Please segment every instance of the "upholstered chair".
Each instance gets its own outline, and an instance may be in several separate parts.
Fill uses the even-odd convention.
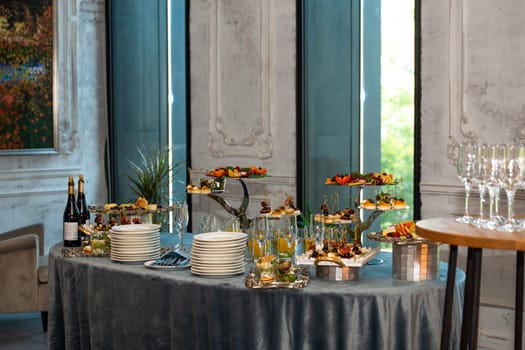
[[[0,234],[0,313],[41,312],[43,330],[47,332],[48,282],[47,255],[44,254],[44,228],[42,224],[34,224]]]

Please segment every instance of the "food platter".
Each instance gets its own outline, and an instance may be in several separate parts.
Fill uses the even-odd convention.
[[[399,182],[394,179],[394,175],[385,172],[381,173],[378,172],[374,173],[360,173],[354,171],[349,174],[345,174],[337,173],[336,175],[329,177],[325,179],[325,184],[328,185],[351,186],[374,186],[391,185],[395,185]]]
[[[210,170],[206,173],[207,176],[217,178],[224,178],[222,177],[231,178],[261,178],[269,176],[265,167],[257,166],[252,165],[247,167],[234,166],[230,166],[218,167],[214,169]]]
[[[386,243],[393,243],[399,241],[405,241],[408,239],[405,237],[399,237],[397,238],[385,236],[382,231],[378,231],[380,232],[371,232],[367,234],[367,237],[372,240],[381,242]],[[408,238],[409,241],[412,238]]]
[[[339,183],[327,180],[325,183],[327,185],[347,186],[363,186],[367,184],[365,180],[359,179],[354,181],[345,183]]]
[[[309,281],[308,269],[300,267],[295,267],[296,273],[296,277],[295,281],[291,282],[274,281],[270,282],[265,282],[261,281],[260,276],[256,269],[252,268],[248,273],[245,279],[245,286],[249,288],[256,289],[298,289],[306,287]]]
[[[357,255],[353,257],[349,258],[343,258],[332,256],[313,258],[306,253],[298,256],[297,259],[297,265],[310,265],[322,266],[361,267],[365,265],[373,258],[379,253],[380,249],[379,247],[375,248],[363,248],[363,254]]]

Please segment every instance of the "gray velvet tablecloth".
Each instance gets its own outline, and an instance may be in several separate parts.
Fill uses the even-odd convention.
[[[49,265],[49,324],[48,333],[50,349],[284,349],[421,349],[430,350],[439,348],[447,265],[442,262],[438,281],[414,282],[392,280],[391,253],[381,252],[380,257],[386,261],[381,265],[369,265],[362,268],[360,281],[332,282],[312,279],[306,288],[295,290],[280,289],[264,290],[250,289],[244,286],[245,275],[223,278],[207,278],[192,275],[190,271],[161,271],[148,269],[143,266],[116,263],[107,258],[66,258],[61,255],[62,244],[57,244],[50,250]],[[461,270],[457,270],[451,348],[456,348],[459,341],[461,305],[465,275]]]

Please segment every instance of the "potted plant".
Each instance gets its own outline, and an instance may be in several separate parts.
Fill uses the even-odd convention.
[[[150,205],[154,205],[168,202],[168,192],[170,176],[180,171],[178,164],[170,166],[170,153],[166,150],[158,150],[146,155],[141,149],[137,147],[140,159],[136,162],[129,160],[130,167],[133,171],[133,175],[128,175],[129,185],[132,192],[138,196],[145,198]]]

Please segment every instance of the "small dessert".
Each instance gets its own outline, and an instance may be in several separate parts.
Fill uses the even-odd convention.
[[[382,210],[388,210],[392,208],[392,206],[390,202],[380,201],[377,204],[377,209]]]
[[[107,211],[111,211],[109,210],[115,209],[117,208],[117,204],[115,203],[108,203],[110,204],[105,204],[104,206],[104,210]]]
[[[273,210],[272,209],[271,215],[275,217],[279,217],[283,215],[285,211],[285,208],[281,206],[282,207],[277,208]]]
[[[393,200],[393,207],[396,209],[401,209],[406,208],[406,203],[403,199],[395,198]]]
[[[383,237],[402,239],[412,239],[418,237],[415,231],[415,221],[405,221],[389,227],[383,230],[382,233]]]
[[[325,216],[329,216],[330,215],[329,208],[328,204],[325,203],[320,206],[321,214]]]
[[[269,201],[263,201],[261,202],[261,206],[260,213],[263,214],[268,214],[272,212],[272,210],[268,202]]]
[[[248,177],[250,175],[264,175],[267,173],[267,169],[264,167],[250,166],[247,173]]]
[[[139,208],[145,209],[148,208],[148,201],[143,197],[138,197],[135,203],[135,206]]]
[[[275,271],[276,257],[273,255],[267,255],[259,258],[256,263],[256,267],[260,277],[260,280],[264,283],[269,283],[275,281]]]
[[[355,212],[353,209],[349,208],[345,208],[342,213],[341,218],[343,220],[351,220],[355,218]]]
[[[363,200],[360,205],[362,208],[367,209],[376,209],[376,204],[374,200],[369,198],[367,199]]]
[[[297,210],[297,209],[294,202],[294,197],[290,195],[288,195],[283,204],[285,213],[289,215],[294,214]]]

